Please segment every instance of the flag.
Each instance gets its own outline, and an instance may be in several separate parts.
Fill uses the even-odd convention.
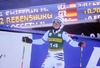
[[[77,21],[78,19],[77,18],[77,14],[76,3],[70,3],[66,8],[66,16],[69,22],[70,21]]]

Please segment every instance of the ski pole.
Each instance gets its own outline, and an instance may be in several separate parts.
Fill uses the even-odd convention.
[[[26,43],[26,38],[24,43],[23,41],[24,46],[23,44],[23,50],[22,57],[21,68],[23,68],[24,58],[25,51]]]
[[[80,48],[81,51],[80,56],[80,68],[82,68],[82,58],[83,52],[83,48],[81,46],[81,50]]]

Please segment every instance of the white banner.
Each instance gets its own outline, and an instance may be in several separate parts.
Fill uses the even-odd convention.
[[[31,52],[31,46],[32,48],[31,44],[24,44],[22,41],[22,36],[27,36],[31,38],[32,37],[31,34],[19,33],[10,32],[6,32],[0,31],[0,68],[21,68],[22,65],[23,67],[24,68],[30,68],[30,64]],[[22,61],[23,49],[24,45],[27,45],[25,46],[24,57]],[[23,66],[22,64],[23,62]]]

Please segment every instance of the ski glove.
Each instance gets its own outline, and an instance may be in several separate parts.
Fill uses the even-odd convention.
[[[32,44],[31,43],[33,42],[32,39],[31,39],[28,37],[22,37],[22,41],[28,43]]]
[[[83,49],[85,46],[85,42],[79,42],[78,46],[82,47]]]

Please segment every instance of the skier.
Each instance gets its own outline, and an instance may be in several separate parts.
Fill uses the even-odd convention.
[[[85,47],[85,43],[83,42],[79,42],[75,41],[70,37],[69,37],[67,32],[63,31],[62,29],[64,26],[63,22],[64,23],[65,22],[63,17],[57,16],[56,18],[55,16],[53,23],[53,27],[54,29],[49,30],[45,33],[41,39],[33,39],[33,40],[28,37],[23,37],[22,40],[24,43],[26,40],[26,43],[29,43],[41,45],[48,41],[49,43],[48,54],[41,67],[42,68],[54,68],[52,67],[57,68],[64,68],[65,65],[64,60],[63,46],[64,40],[72,46],[75,47],[80,47],[84,48]]]

